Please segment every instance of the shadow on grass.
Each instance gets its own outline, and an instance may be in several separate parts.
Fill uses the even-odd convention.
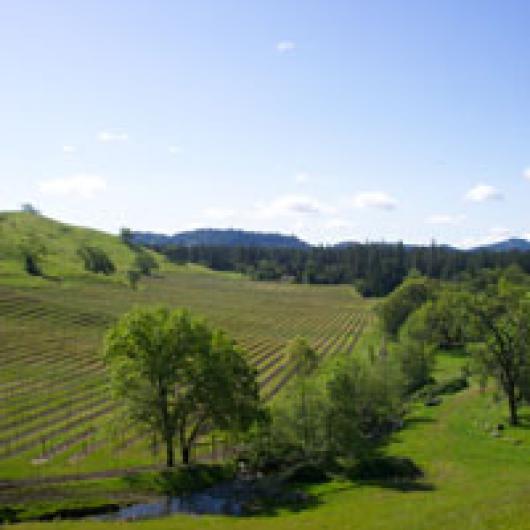
[[[361,460],[347,470],[346,475],[349,480],[359,485],[371,485],[403,492],[416,492],[435,491],[435,486],[422,480],[424,476],[423,470],[414,462],[410,458],[404,457],[388,456],[380,455],[365,460]]]
[[[372,486],[406,493],[435,491],[435,486],[423,480],[424,476],[423,470],[409,458],[385,455],[376,453],[349,466],[344,466],[339,469],[333,469],[324,480],[307,480],[300,483],[287,481],[287,487],[294,488],[302,488],[302,491],[294,489],[279,491],[276,497],[269,494],[266,501],[255,507],[251,515],[276,515],[281,512],[289,511],[296,512],[316,507],[324,503],[324,494],[310,495],[307,491],[307,487],[331,481],[332,477],[345,479],[351,484],[332,491],[348,490],[354,487]]]
[[[376,486],[382,488],[389,489],[405,493],[412,492],[431,492],[437,490],[433,484],[420,481],[411,480],[395,479],[393,480],[389,479],[383,480],[364,481],[357,484],[361,485]]]
[[[434,423],[437,421],[435,419],[430,417],[424,416],[420,417],[414,417],[405,419],[404,423],[403,424],[403,429],[417,425],[420,425]]]
[[[321,496],[307,493],[304,489],[292,488],[293,489],[284,490],[275,495],[266,495],[258,496],[254,499],[247,501],[244,505],[243,515],[248,517],[257,516],[278,516],[285,512],[296,513],[315,508],[324,503]]]

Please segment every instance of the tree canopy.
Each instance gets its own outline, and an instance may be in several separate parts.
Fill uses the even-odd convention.
[[[189,312],[161,307],[153,309],[136,309],[124,315],[108,333],[105,340],[105,358],[110,367],[111,383],[115,395],[125,406],[132,421],[161,436],[166,446],[166,462],[169,467],[174,465],[174,443],[178,442],[184,464],[190,461],[190,452],[199,435],[210,429],[246,430],[259,413],[259,396],[255,370],[248,365],[242,352],[223,331],[210,328],[203,320],[192,317]]]

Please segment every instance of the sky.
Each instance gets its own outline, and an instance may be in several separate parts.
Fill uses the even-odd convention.
[[[437,242],[467,247],[512,237],[530,236],[530,1],[448,0],[433,3],[422,0],[233,1],[3,0],[0,6],[0,210],[18,209],[22,203],[32,203],[49,217],[116,233],[120,227],[169,233],[201,227],[228,227],[295,234],[309,242],[329,244],[346,240]]]

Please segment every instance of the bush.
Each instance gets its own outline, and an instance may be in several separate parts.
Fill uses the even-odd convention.
[[[150,276],[153,270],[158,269],[159,265],[155,258],[150,254],[143,250],[137,251],[136,257],[134,262],[134,266],[142,275],[146,276]]]
[[[24,258],[24,267],[27,273],[33,276],[41,276],[43,275],[42,271],[38,262],[38,257],[31,253],[25,253]]]
[[[116,269],[114,264],[109,257],[103,250],[96,247],[88,246],[84,246],[78,249],[78,256],[83,260],[84,264],[85,270],[96,273],[102,273],[106,275],[109,275],[114,273]]]

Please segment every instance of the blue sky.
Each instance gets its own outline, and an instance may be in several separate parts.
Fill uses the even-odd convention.
[[[302,1],[42,1],[11,0],[0,3],[0,209],[14,209],[29,201],[53,218],[115,232],[122,226],[170,233],[197,226],[234,227],[294,233],[313,243],[343,240],[403,240],[413,242],[439,241],[466,246],[512,236],[530,236],[530,14],[530,3],[523,1]]]

